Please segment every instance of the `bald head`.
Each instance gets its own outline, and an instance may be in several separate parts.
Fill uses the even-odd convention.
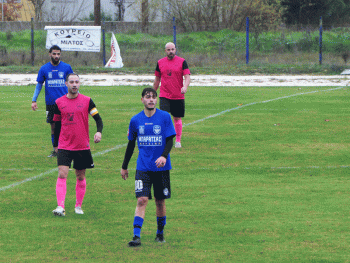
[[[175,44],[171,42],[168,42],[165,46],[165,51],[168,59],[170,60],[174,58],[176,53],[176,51]]]

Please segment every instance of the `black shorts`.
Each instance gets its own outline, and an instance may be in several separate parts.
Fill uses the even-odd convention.
[[[72,161],[74,160],[73,167],[74,169],[79,170],[89,169],[94,168],[94,165],[92,157],[91,152],[90,150],[72,151],[60,149],[58,149],[57,159],[57,163],[59,167],[61,165],[65,166],[68,166],[70,169]]]
[[[181,118],[184,117],[185,113],[185,100],[173,100],[162,97],[160,97],[159,106],[160,109],[169,112],[173,117],[177,117]]]
[[[145,172],[136,170],[135,181],[135,190],[136,198],[146,196],[150,199],[152,199],[151,188],[153,184],[154,197],[158,200],[167,199],[171,198],[170,175],[169,170],[156,172]]]
[[[54,105],[46,105],[46,122],[49,123],[54,123],[53,119],[54,115]]]

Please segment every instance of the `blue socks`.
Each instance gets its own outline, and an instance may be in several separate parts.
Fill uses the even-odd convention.
[[[144,220],[143,218],[136,216],[134,218],[134,224],[133,222],[134,230],[134,236],[142,237],[141,236],[141,230]],[[164,227],[166,224],[166,216],[162,217],[157,217],[157,234],[163,234]]]
[[[51,134],[51,137],[52,145],[54,145],[54,134]]]
[[[141,236],[141,230],[143,223],[144,219],[140,217],[136,216],[134,218],[134,224],[133,222],[134,230],[134,236],[142,237]]]
[[[157,225],[158,229],[157,230],[157,234],[163,234],[164,227],[166,224],[166,216],[162,217],[157,217]]]

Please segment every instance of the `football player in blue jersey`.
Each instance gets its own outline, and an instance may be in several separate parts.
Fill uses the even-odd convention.
[[[33,112],[38,108],[37,103],[37,99],[45,81],[45,93],[46,111],[47,123],[50,123],[51,127],[51,138],[52,146],[54,143],[54,138],[55,122],[53,121],[55,100],[59,98],[68,92],[65,82],[66,76],[71,73],[74,73],[70,65],[61,61],[60,60],[61,53],[61,49],[58,45],[54,45],[49,49],[50,62],[47,63],[40,68],[37,78],[37,83],[32,100],[32,105],[31,105]],[[56,157],[55,147],[48,157]]]
[[[176,135],[170,114],[162,110],[156,109],[157,97],[157,92],[152,88],[144,88],[141,100],[144,105],[144,110],[132,117],[130,122],[128,134],[128,143],[121,171],[121,176],[125,181],[128,177],[128,165],[133,153],[137,139],[139,153],[137,163],[135,179],[135,191],[137,203],[133,225],[134,227],[133,239],[128,244],[129,246],[136,247],[141,245],[141,230],[144,220],[146,207],[149,199],[152,199],[151,189],[152,185],[155,199],[157,222],[157,231],[155,241],[161,243],[165,242],[163,233],[166,222],[166,212],[165,199],[171,198],[170,177],[171,163],[170,154],[173,144],[173,139]]]

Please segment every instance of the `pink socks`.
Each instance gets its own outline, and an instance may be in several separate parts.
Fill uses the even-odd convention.
[[[77,179],[76,188],[76,203],[75,207],[79,207],[78,206],[82,207],[82,205],[84,197],[86,190],[86,179],[84,178],[85,179],[81,181]]]
[[[56,184],[56,190],[57,204],[63,208],[65,208],[65,200],[67,189],[66,183],[67,179],[58,178]],[[75,207],[79,206],[81,207],[82,205],[86,190],[86,180],[85,177],[83,181],[81,181],[77,179],[76,188],[76,203]]]
[[[56,184],[56,188],[57,204],[63,208],[64,208],[65,199],[67,187],[66,189],[66,181],[67,179],[58,178]]]
[[[176,120],[174,118],[174,123],[176,135],[176,142],[181,142],[182,130],[182,119]]]

